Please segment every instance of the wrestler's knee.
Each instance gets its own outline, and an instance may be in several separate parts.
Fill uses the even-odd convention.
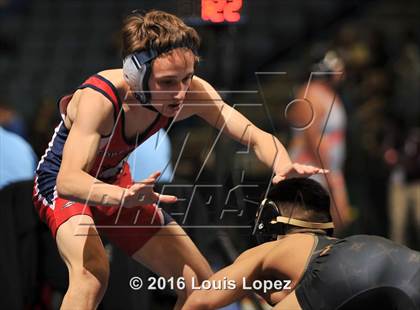
[[[105,292],[108,284],[109,274],[109,263],[106,255],[98,255],[84,260],[83,265],[77,266],[72,266],[70,273],[70,286],[74,288],[76,287],[82,294],[90,298],[94,298],[96,300],[101,299]]]

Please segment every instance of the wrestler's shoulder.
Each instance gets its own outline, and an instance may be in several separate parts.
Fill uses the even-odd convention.
[[[123,76],[123,71],[120,67],[116,69],[108,69],[100,71],[92,75],[93,76],[99,76],[103,78],[110,83],[114,87],[118,94],[121,99],[121,101],[126,102],[126,95],[129,88]]]
[[[124,80],[123,75],[123,71],[120,67],[116,69],[108,69],[95,73],[98,75],[104,78],[113,84],[114,87],[118,90],[124,90],[127,86],[125,81]]]
[[[113,115],[114,109],[112,102],[100,92],[99,93],[97,89],[93,89],[89,87],[81,88],[75,91],[72,98],[67,109],[74,112],[69,114],[76,115],[76,111],[78,111],[81,104],[97,111],[102,111],[103,113]],[[122,75],[122,71],[121,69],[111,69],[109,70],[104,70],[92,75],[98,75],[104,78],[110,82],[116,89],[121,95],[124,89],[124,86],[121,82],[122,76],[119,79],[119,75]]]
[[[312,234],[297,233],[293,234],[288,234],[278,240],[272,242],[272,249],[270,252],[270,254],[278,255],[282,253],[288,253],[295,250],[305,248],[312,246],[314,241],[314,237]]]
[[[191,83],[189,90],[195,92],[195,94],[199,95],[201,93],[210,93],[214,91],[215,91],[214,88],[209,82],[202,78],[198,76],[194,75],[192,80]]]
[[[268,253],[276,246],[277,242],[278,241],[269,241],[271,242],[266,242],[257,246],[248,249],[241,254],[237,259],[237,261],[239,261],[243,259],[251,258],[258,259],[263,257]]]

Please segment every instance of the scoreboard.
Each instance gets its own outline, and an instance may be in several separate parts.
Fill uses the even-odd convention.
[[[241,9],[243,4],[243,0],[201,0],[201,18],[203,21],[215,23],[223,23],[221,22],[233,23],[238,22],[241,18]]]

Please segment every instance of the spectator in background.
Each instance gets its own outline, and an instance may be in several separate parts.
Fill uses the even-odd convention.
[[[346,82],[340,88],[340,94],[345,101],[348,119],[347,124],[347,137],[346,144],[348,156],[346,162],[346,179],[350,185],[352,204],[358,212],[358,220],[352,228],[364,233],[387,236],[387,215],[386,206],[388,202],[386,194],[388,190],[389,167],[383,162],[384,140],[384,135],[389,130],[386,118],[387,107],[391,104],[392,92],[392,76],[389,71],[390,56],[384,29],[374,27],[368,29],[362,24],[357,24],[352,28],[355,35],[345,46],[340,45],[340,51],[345,50]]]
[[[0,126],[0,190],[9,184],[16,182],[33,179],[36,166],[36,157],[30,145],[22,138],[16,134],[8,131]]]
[[[13,108],[8,105],[4,103],[4,100],[0,99],[0,126],[1,126],[5,129],[18,135],[26,139],[27,137],[27,132],[25,123],[23,119]]]
[[[337,95],[336,87],[342,78],[344,63],[335,51],[327,51],[321,62],[317,63],[312,69],[311,79],[299,87],[297,91],[297,99],[289,106],[288,119],[293,125],[294,130],[289,149],[292,160],[303,163],[317,165],[330,170],[330,174],[323,176],[313,176],[330,191],[333,219],[337,228],[343,228],[349,224],[351,220],[350,210],[345,179],[342,171],[344,163],[346,148],[345,144],[346,126],[346,112],[342,102]]]
[[[407,231],[409,224],[414,224],[416,236],[420,236],[420,128],[415,128],[409,131],[402,146],[398,150],[391,148],[385,152],[385,160],[395,167],[390,179],[389,206],[390,238],[396,242],[408,245],[410,241]],[[412,221],[410,221],[410,213],[415,217],[411,217]],[[412,214],[409,210],[413,210]]]
[[[389,228],[390,238],[397,242],[419,248],[420,238],[420,156],[420,92],[419,88],[420,78],[420,49],[416,33],[410,30],[404,35],[399,54],[394,65],[394,70],[396,79],[395,88],[395,97],[389,113],[394,121],[388,136],[388,144],[384,156],[386,163],[393,168],[390,179],[389,190]],[[411,225],[414,225],[414,235],[409,235]],[[417,241],[413,237],[417,235]]]
[[[128,160],[131,170],[133,180],[137,182],[145,179],[155,171],[159,171],[163,174],[159,177],[159,182],[170,182],[172,178],[173,170],[171,162],[171,142],[165,130],[161,129],[136,148],[130,155]]]
[[[30,145],[20,136],[7,130],[0,126],[0,197],[1,205],[0,226],[2,230],[0,261],[0,272],[2,280],[0,287],[2,294],[2,309],[34,309],[37,301],[38,287],[37,282],[38,272],[38,250],[37,219],[31,202],[32,183],[36,166],[36,157]]]

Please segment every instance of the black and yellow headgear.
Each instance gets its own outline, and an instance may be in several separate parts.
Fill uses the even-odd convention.
[[[329,210],[329,198],[328,194],[319,183],[311,179],[303,178],[294,178],[285,180],[274,186],[265,199],[263,199],[257,211],[255,221],[254,232],[258,243],[261,243],[276,240],[278,235],[285,235],[290,229],[295,228],[310,230],[332,236],[334,227]],[[285,213],[282,206],[289,205],[298,205],[302,208],[309,209],[314,212],[321,212],[317,209],[321,205],[326,216],[324,216],[325,221],[310,221],[294,218],[292,212]]]

